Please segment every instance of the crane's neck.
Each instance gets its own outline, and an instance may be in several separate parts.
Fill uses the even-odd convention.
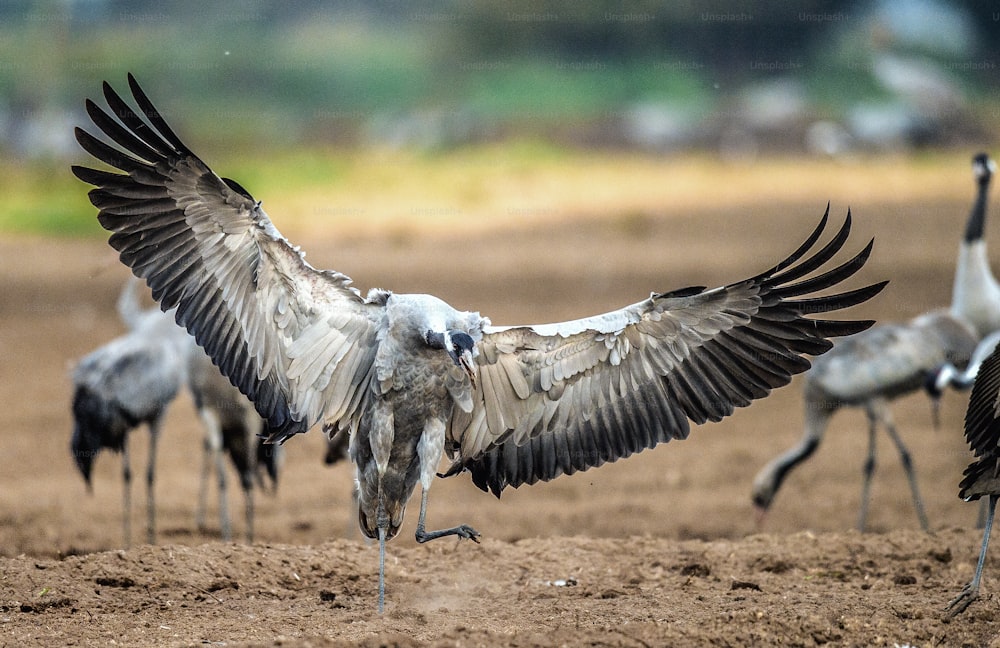
[[[139,280],[134,277],[130,277],[123,288],[116,303],[117,310],[122,321],[128,328],[134,330],[141,324],[143,310],[138,293]]]
[[[990,179],[989,175],[978,183],[978,188],[977,195],[967,221],[963,242],[965,244],[972,243],[983,239],[987,215],[987,202]]]
[[[983,336],[1000,327],[1000,287],[991,270],[985,240],[977,239],[973,241],[963,241],[960,247],[953,287],[951,310],[953,315],[963,318],[975,327],[979,335]]]
[[[790,471],[813,454],[820,444],[820,437],[806,436],[796,445],[774,459],[768,468],[772,476],[774,494],[778,491]]]

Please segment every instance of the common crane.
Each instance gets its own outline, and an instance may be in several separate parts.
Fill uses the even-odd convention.
[[[1000,289],[990,270],[983,237],[986,221],[988,192],[995,165],[985,153],[979,153],[971,161],[977,190],[960,245],[949,313],[934,312],[932,316],[920,316],[907,323],[886,324],[841,341],[825,356],[818,359],[804,378],[805,429],[798,444],[775,458],[760,470],[752,482],[751,497],[761,523],[789,472],[811,456],[821,442],[831,416],[842,407],[863,407],[869,422],[869,446],[863,470],[863,484],[857,528],[865,530],[871,479],[875,468],[876,434],[878,425],[884,427],[897,448],[908,479],[915,508],[922,528],[928,530],[928,525],[909,452],[895,428],[889,405],[890,400],[926,386],[942,365],[965,367],[980,337],[1000,328]],[[933,415],[937,421],[937,398],[932,398]]]
[[[881,325],[839,341],[830,352],[816,359],[804,378],[803,396],[806,427],[799,442],[764,466],[755,477],[752,486],[752,500],[757,510],[758,522],[762,521],[784,481],[792,470],[811,456],[819,446],[832,417],[841,407],[860,407],[865,410],[869,424],[869,444],[863,470],[863,481],[857,525],[862,532],[866,527],[871,482],[876,463],[876,438],[878,426],[884,427],[898,450],[909,484],[914,505],[921,527],[926,531],[929,526],[922,502],[910,453],[896,430],[889,405],[890,400],[919,389],[924,385],[928,374],[945,362],[965,364],[975,348],[976,336],[970,325],[943,310],[922,315],[906,323]]]
[[[103,448],[122,453],[123,501],[123,535],[125,547],[131,544],[131,488],[132,474],[127,435],[144,422],[150,430],[149,453],[146,472],[147,504],[147,542],[155,543],[155,470],[157,445],[162,419],[168,406],[186,381],[186,363],[191,337],[174,322],[173,314],[154,309],[142,311],[131,307],[128,293],[132,288],[127,286],[118,302],[119,312],[130,329],[127,333],[96,349],[80,360],[72,375],[74,390],[72,405],[74,424],[71,443],[73,457],[87,484],[88,491],[92,490],[91,474],[94,460]]]
[[[996,163],[985,153],[979,153],[972,158],[973,175],[977,187],[976,194],[959,250],[953,286],[951,313],[971,323],[976,329],[980,338],[1000,329],[1000,286],[991,271],[984,234],[987,217],[988,197],[992,178],[996,170]]]
[[[479,532],[465,524],[437,531],[425,530],[428,491],[445,452],[453,461],[446,475],[469,471],[476,486],[500,496],[501,490],[584,470],[689,434],[689,422],[716,421],[785,384],[810,366],[804,355],[828,351],[829,337],[854,334],[873,322],[828,319],[831,312],[866,301],[883,289],[885,282],[835,294],[813,295],[854,275],[867,260],[873,242],[840,266],[812,275],[831,260],[850,237],[850,214],[830,241],[808,256],[827,227],[827,214],[799,248],[775,266],[748,279],[713,289],[695,287],[653,294],[638,303],[600,315],[554,324],[496,327],[478,313],[458,311],[437,297],[372,289],[364,298],[341,272],[316,270],[282,237],[258,202],[237,182],[219,177],[181,142],[130,74],[135,111],[105,82],[104,95],[113,116],[88,99],[85,106],[94,124],[121,149],[77,128],[77,141],[94,157],[125,173],[73,166],[76,177],[97,187],[88,194],[122,261],[151,286],[154,298],[191,332],[231,381],[250,397],[272,430],[270,441],[281,442],[320,423],[329,436],[349,429],[351,457],[355,465],[360,527],[365,535],[379,540],[379,611],[383,611],[385,543],[399,531],[406,505],[418,482],[422,489],[416,535],[418,543],[449,535],[476,540]]]

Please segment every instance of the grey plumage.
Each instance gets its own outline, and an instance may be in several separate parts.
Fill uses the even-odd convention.
[[[942,396],[944,389],[949,388],[960,390],[966,390],[972,387],[982,363],[989,357],[1000,342],[1000,331],[995,331],[979,341],[966,367],[962,369],[949,362],[944,363],[938,367],[930,374],[925,382],[925,387],[930,397],[936,401]]]
[[[951,600],[946,608],[947,615],[954,616],[963,611],[978,598],[981,580],[997,501],[1000,496],[1000,400],[1000,348],[995,348],[991,355],[983,362],[976,376],[965,418],[965,437],[976,458],[966,469],[959,487],[959,497],[966,501],[977,500],[984,496],[988,498],[987,510],[983,538],[979,557],[973,579],[965,586],[958,596]]]
[[[126,547],[131,543],[131,467],[128,449],[128,434],[137,427],[146,423],[150,432],[149,455],[146,474],[147,498],[147,542],[155,542],[155,470],[157,442],[164,412],[186,381],[186,360],[190,337],[174,323],[172,314],[156,310],[140,311],[129,307],[127,294],[132,288],[127,287],[119,301],[119,312],[130,328],[127,333],[98,348],[80,360],[73,373],[74,394],[72,404],[74,423],[71,448],[75,461],[90,488],[93,462],[102,448],[121,453],[124,488],[123,536]]]
[[[975,349],[976,334],[970,325],[942,310],[919,316],[906,323],[881,325],[839,341],[829,353],[816,359],[804,378],[803,392],[805,428],[800,442],[765,465],[754,478],[751,495],[760,517],[770,508],[777,493],[790,472],[813,454],[820,444],[831,417],[842,407],[860,407],[865,410],[869,423],[868,454],[864,465],[862,493],[857,526],[862,531],[866,525],[870,485],[875,466],[875,444],[878,425],[884,427],[897,448],[909,481],[913,502],[922,528],[928,528],[911,456],[895,427],[889,405],[890,400],[920,389],[924,385],[927,375],[944,362],[964,366]]]
[[[87,110],[96,125],[128,154],[77,128],[77,139],[90,154],[127,174],[74,167],[77,177],[97,187],[89,195],[123,262],[150,285],[162,308],[177,308],[177,321],[191,332],[235,385],[252,399],[278,443],[319,423],[329,435],[348,429],[358,485],[359,519],[364,534],[380,539],[380,563],[384,563],[384,543],[398,531],[404,509],[418,481],[423,489],[416,536],[420,542],[450,534],[474,539],[479,535],[466,524],[430,533],[424,529],[428,490],[445,451],[453,461],[447,474],[469,471],[475,484],[498,495],[505,489],[586,469],[688,434],[689,422],[716,421],[782,385],[810,365],[804,355],[827,352],[832,337],[864,331],[872,322],[827,319],[828,313],[871,299],[885,283],[835,294],[812,295],[854,276],[867,259],[871,244],[843,264],[806,278],[824,267],[844,245],[850,232],[850,216],[827,244],[813,251],[827,224],[827,216],[791,257],[755,277],[714,289],[694,288],[652,295],[641,302],[602,315],[556,324],[496,327],[478,313],[458,311],[436,297],[372,290],[364,298],[340,272],[316,270],[280,235],[257,201],[236,182],[218,177],[179,140],[131,76],[128,81],[139,109],[135,111],[105,83],[105,97],[117,120],[89,100]],[[380,610],[385,581],[380,567]]]

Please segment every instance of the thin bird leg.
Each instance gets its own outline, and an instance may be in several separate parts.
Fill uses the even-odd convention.
[[[912,460],[909,452],[891,421],[886,423],[886,428],[888,433],[896,445],[900,455],[900,459],[907,476],[909,483],[915,508],[922,530],[929,533],[929,526],[922,499],[920,495]]]
[[[381,478],[379,481],[378,504],[376,514],[376,521],[379,538],[379,580],[378,603],[378,612],[380,615],[384,612],[385,590],[385,551],[387,532],[389,524],[389,518],[384,506],[384,502],[381,491]]]
[[[221,536],[224,541],[230,541],[232,536],[230,516],[228,508],[228,489],[225,465],[225,459],[221,448],[217,446],[213,448],[214,460],[218,484],[220,528]]]
[[[254,498],[252,484],[252,476],[250,476],[247,481],[250,486],[244,487],[246,522],[246,539],[248,544],[252,544],[254,540]]]
[[[212,450],[207,436],[203,441],[203,460],[196,513],[196,526],[199,532],[204,533],[207,528],[206,518],[207,514],[208,483],[210,478],[211,468],[213,464],[212,459]]]
[[[421,504],[415,536],[417,542],[422,543],[438,538],[451,535],[456,535],[462,538],[470,539],[478,543],[480,535],[477,531],[470,526],[464,524],[451,528],[429,532],[425,530],[425,520],[428,497],[428,489],[422,489],[421,498]]]
[[[863,468],[863,481],[860,506],[857,525],[859,531],[864,532],[866,528],[867,515],[870,493],[871,482],[876,466],[876,442],[877,416],[871,407],[866,409],[869,421],[869,442],[868,453]]]
[[[123,539],[125,548],[130,547],[131,539],[131,490],[132,474],[131,470],[128,446],[128,438],[127,433],[123,440],[121,449],[122,457],[123,497]]]
[[[157,445],[159,434],[160,421],[158,420],[150,423],[150,439],[148,463],[146,475],[147,497],[147,541],[150,545],[155,543],[155,515],[156,511],[155,504],[155,471],[157,452]]]
[[[948,617],[953,617],[962,612],[973,602],[978,598],[980,583],[988,546],[998,495],[990,494],[981,550],[976,569],[973,579],[963,589],[958,596],[951,600],[945,609]]]
[[[380,615],[384,613],[385,590],[385,556],[386,534],[386,526],[378,525],[379,541],[379,580],[378,603],[378,612]]]

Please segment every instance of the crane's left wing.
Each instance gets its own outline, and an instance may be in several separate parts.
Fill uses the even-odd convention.
[[[600,316],[556,324],[486,329],[478,357],[478,380],[471,414],[457,409],[450,424],[447,449],[454,461],[447,474],[469,470],[476,485],[499,496],[504,487],[547,480],[615,460],[689,433],[689,420],[699,423],[718,420],[764,396],[810,366],[803,354],[818,355],[832,347],[828,337],[848,335],[867,329],[874,322],[809,318],[864,302],[882,290],[886,282],[832,295],[809,296],[840,283],[858,271],[869,257],[872,241],[854,258],[826,272],[804,279],[829,261],[843,246],[850,232],[850,212],[837,234],[812,256],[799,261],[820,239],[830,209],[804,244],[783,262],[758,276],[715,289],[692,288],[654,295],[643,301]]]
[[[1000,434],[1000,347],[996,347],[990,356],[985,359],[980,366],[974,382],[964,422],[966,440],[977,459],[970,464],[963,473],[963,478],[959,485],[959,497],[966,500],[979,499],[997,477],[1000,466],[997,456],[997,439]],[[986,477],[986,484],[981,483]]]

